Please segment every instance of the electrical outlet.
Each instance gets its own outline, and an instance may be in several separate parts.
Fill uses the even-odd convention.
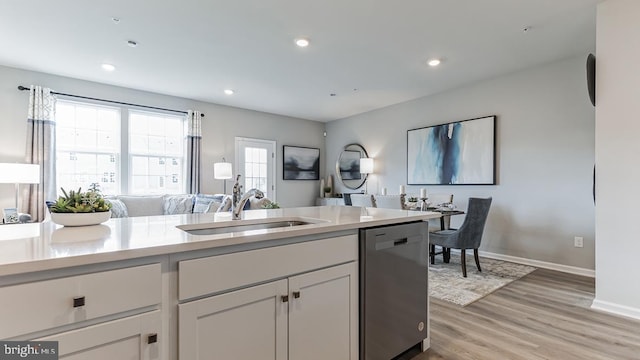
[[[579,237],[577,236],[575,237],[574,238],[574,247],[582,248],[583,246],[583,237]]]

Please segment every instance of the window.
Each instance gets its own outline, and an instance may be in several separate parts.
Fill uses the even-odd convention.
[[[184,117],[180,116],[134,110],[123,108],[59,100],[56,106],[57,129],[56,133],[57,185],[66,189],[86,188],[92,183],[98,183],[103,193],[108,194],[128,193],[133,194],[168,193],[181,193],[185,192],[184,169],[185,160],[184,147]]]
[[[153,193],[179,193],[184,192],[184,118],[176,116],[133,111],[129,112],[129,150],[131,182],[129,192],[134,194]]]
[[[63,101],[58,101],[56,107],[56,149],[57,185],[66,189],[77,189],[81,187],[86,190],[91,183],[99,183],[102,192],[114,194],[120,192],[120,130],[121,116],[120,109],[116,108]]]

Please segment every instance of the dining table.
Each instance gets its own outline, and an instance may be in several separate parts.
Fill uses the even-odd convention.
[[[456,215],[461,215],[465,214],[465,211],[457,209],[452,209],[446,206],[441,206],[437,207],[427,207],[425,211],[428,211],[441,213],[440,222],[440,230],[448,230],[450,227],[450,217]],[[409,210],[420,211],[424,211],[418,206],[412,206],[409,203],[407,207]]]

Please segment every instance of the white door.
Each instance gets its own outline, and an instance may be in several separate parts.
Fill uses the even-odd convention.
[[[107,322],[38,339],[35,341],[58,341],[59,360],[82,360],[86,359],[97,360],[156,360],[161,359],[160,352],[160,341],[168,341],[158,334],[161,327],[161,319],[160,310]]]
[[[275,155],[276,151],[276,142],[271,140],[265,140],[236,137],[235,142],[236,165],[237,173],[241,175],[241,184],[244,192],[256,188],[264,192],[266,197],[273,201],[276,201],[276,177],[275,179],[276,167]]]
[[[287,360],[287,304],[282,297],[287,295],[287,279],[269,283],[189,302],[179,305],[179,359],[198,360],[221,359]]]
[[[350,263],[289,278],[289,290],[290,294],[289,311],[289,360],[358,360],[358,283],[356,263]]]

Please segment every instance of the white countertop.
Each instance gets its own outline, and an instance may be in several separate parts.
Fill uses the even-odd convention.
[[[214,223],[219,226],[225,223],[238,224],[237,220],[231,220],[228,213],[171,215],[112,219],[100,225],[76,227],[65,227],[49,222],[0,226],[0,276],[61,268],[103,262],[129,259],[247,243],[361,228],[430,219],[440,217],[440,213],[338,206],[317,206],[313,207],[244,211],[242,222],[259,223],[280,218],[301,218],[320,222],[301,226],[244,231],[214,235],[192,235],[176,227],[180,225]]]

